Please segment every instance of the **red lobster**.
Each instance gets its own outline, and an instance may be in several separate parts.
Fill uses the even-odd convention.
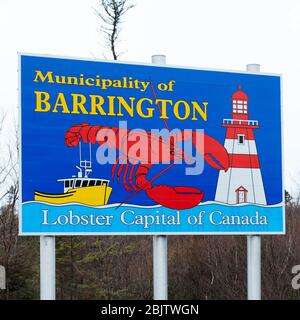
[[[97,141],[100,145],[107,143],[109,147],[123,149],[118,151],[124,155],[117,158],[117,160],[112,169],[112,179],[114,179],[115,172],[118,164],[120,164],[117,174],[118,181],[120,181],[120,177],[123,171],[123,183],[124,187],[128,192],[133,191],[137,193],[144,190],[149,197],[157,203],[161,205],[169,208],[178,210],[191,208],[199,204],[204,196],[204,192],[194,187],[182,186],[156,185],[152,186],[152,182],[161,174],[174,164],[174,162],[150,180],[145,177],[153,163],[150,159],[154,158],[159,150],[164,150],[167,142],[162,137],[146,131],[148,144],[147,154],[141,163],[132,164],[132,161],[124,163],[124,159],[129,160],[128,150],[137,142],[132,139],[132,135],[139,131],[133,130],[121,129],[117,127],[99,126],[91,126],[87,122],[71,126],[64,135],[66,146],[77,146],[81,140],[82,142],[95,144]],[[198,131],[184,131],[168,140],[169,152],[169,159],[173,161],[180,159],[185,159],[184,152],[177,148],[174,142],[178,143],[178,139],[183,140],[192,139],[192,142],[198,152],[202,154],[206,162],[215,169],[228,171],[229,159],[226,149],[217,141],[211,137]],[[115,135],[115,139],[108,139],[107,136],[103,137],[99,136],[99,132],[105,132],[105,130],[111,132]],[[158,154],[157,163],[162,163],[162,155]],[[204,145],[198,147],[195,141],[202,141]],[[135,184],[133,178],[134,167],[138,167],[134,175],[135,179]],[[129,171],[128,186],[126,179]],[[155,148],[151,147],[155,144]]]

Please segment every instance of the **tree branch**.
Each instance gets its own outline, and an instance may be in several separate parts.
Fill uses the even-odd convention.
[[[100,30],[104,35],[114,60],[117,60],[119,55],[117,51],[116,44],[118,43],[119,35],[121,30],[120,25],[122,22],[122,20],[127,11],[134,7],[134,5],[128,2],[131,0],[99,0],[100,10],[95,10],[95,14],[99,17],[102,23]]]

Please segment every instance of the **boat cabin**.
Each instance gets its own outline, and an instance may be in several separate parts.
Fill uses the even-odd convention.
[[[77,178],[61,179],[56,180],[64,182],[64,193],[66,193],[69,189],[76,188],[86,187],[97,186],[102,186],[100,185],[108,186],[109,184],[109,180],[104,179],[90,178],[81,178],[75,177]]]

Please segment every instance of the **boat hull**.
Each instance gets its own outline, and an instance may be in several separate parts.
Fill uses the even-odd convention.
[[[69,189],[66,193],[56,194],[45,193],[37,191],[35,191],[34,196],[34,200],[37,201],[48,202],[46,203],[56,204],[79,203],[84,205],[95,206],[99,206],[106,205],[111,194],[112,188],[108,186],[100,185],[102,186],[92,186]]]

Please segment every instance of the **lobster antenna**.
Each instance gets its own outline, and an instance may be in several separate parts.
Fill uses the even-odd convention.
[[[150,80],[150,82],[152,90],[153,95],[155,99],[155,101],[157,100],[157,96],[152,80]],[[159,110],[160,114],[161,117],[162,115],[162,111],[158,103],[155,103],[155,104]],[[165,127],[169,130],[168,123],[167,125],[166,119],[163,119]]]

